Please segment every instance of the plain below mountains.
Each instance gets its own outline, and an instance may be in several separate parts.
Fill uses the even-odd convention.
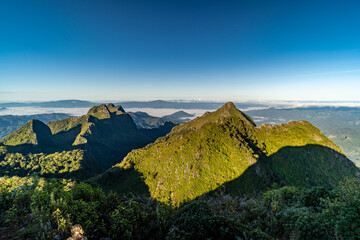
[[[101,185],[104,189],[148,194],[159,201],[176,205],[185,201],[194,199],[206,193],[220,190],[232,194],[252,193],[265,190],[274,184],[300,186],[298,187],[319,186],[333,188],[346,177],[354,177],[359,176],[359,170],[343,153],[340,148],[307,121],[290,122],[279,125],[266,124],[257,127],[252,119],[247,115],[236,109],[233,103],[226,103],[217,111],[205,114],[189,122],[174,127],[170,133],[143,148],[131,151],[123,161],[92,180]]]
[[[74,176],[76,171],[88,167],[90,170],[88,176],[107,168],[121,161],[131,150],[142,147],[169,132],[174,125],[172,122],[166,122],[158,128],[148,129],[138,129],[130,115],[126,113],[122,107],[111,104],[107,105],[104,104],[90,108],[87,114],[79,117],[71,117],[61,120],[53,121],[46,124],[38,120],[32,120],[0,141],[3,146],[0,154],[2,174],[6,174],[11,175],[15,170],[24,174],[28,174],[34,172],[39,172],[42,174],[52,174],[63,173],[64,176],[68,176],[67,172],[74,172]],[[47,165],[55,165],[49,170]],[[47,157],[54,153],[57,156]],[[58,157],[61,152],[63,157]]]

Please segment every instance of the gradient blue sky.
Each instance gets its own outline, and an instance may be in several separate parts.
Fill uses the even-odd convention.
[[[37,101],[63,99],[114,100],[193,99],[216,100],[322,100],[345,101],[360,100],[360,1],[254,1],[167,1],[109,1],[72,0],[52,1],[9,0],[0,2],[0,101]]]

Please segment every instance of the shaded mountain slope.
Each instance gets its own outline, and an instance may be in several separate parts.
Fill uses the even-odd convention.
[[[205,114],[189,122],[178,125],[167,135],[141,149],[132,151],[122,162],[98,177],[94,180],[106,188],[110,185],[117,190],[130,189],[143,182],[147,185],[150,195],[157,200],[174,204],[193,199],[205,193],[213,191],[219,187],[228,185],[229,191],[233,193],[240,193],[264,190],[274,183],[300,186],[317,185],[329,187],[334,187],[337,182],[347,176],[355,176],[359,171],[350,160],[343,155],[339,147],[327,138],[316,128],[306,121],[292,122],[277,126],[267,125],[257,127],[250,117],[236,109],[232,103],[227,103],[217,111]],[[123,174],[131,176],[142,176],[131,182],[127,181]]]

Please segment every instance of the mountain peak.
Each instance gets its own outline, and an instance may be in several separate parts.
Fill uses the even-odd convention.
[[[241,120],[244,124],[252,128],[252,127],[256,127],[256,125],[254,121],[246,114],[237,109],[235,105],[231,102],[227,102],[227,103],[217,110],[213,112],[208,112],[203,115],[204,116],[198,117],[189,122],[184,123],[177,126],[172,130],[172,133],[178,132],[183,130],[186,129],[199,129],[203,126],[210,123],[220,124],[227,118],[237,118]]]
[[[243,121],[248,123],[254,126],[256,126],[255,122],[246,114],[237,109],[233,102],[227,102],[220,108],[216,111],[214,113],[220,118],[233,117],[237,117],[242,119]]]
[[[119,115],[125,113],[126,113],[124,109],[120,105],[116,106],[112,103],[109,103],[107,106],[108,110],[112,113],[116,113],[114,114]]]
[[[227,102],[219,109],[236,109],[236,107],[233,102]]]
[[[100,104],[102,105],[95,106],[90,109],[87,114],[95,117],[99,119],[110,118],[110,113],[106,105],[104,104]]]
[[[223,117],[237,116],[239,112],[240,113],[241,113],[232,102],[228,102],[226,103],[215,112],[217,112],[222,114],[223,115],[227,115]]]
[[[92,107],[88,112],[87,115],[90,115],[100,119],[110,118],[112,114],[117,115],[124,114],[125,112],[125,111],[120,105],[116,106],[114,104],[110,103],[107,105],[103,104],[96,106]]]

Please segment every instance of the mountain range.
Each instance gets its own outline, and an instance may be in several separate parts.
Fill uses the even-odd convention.
[[[173,128],[170,133],[143,148],[132,151],[119,163],[107,171],[91,180],[108,190],[116,190],[122,192],[132,191],[149,195],[159,201],[176,205],[185,201],[194,199],[204,194],[221,189],[231,194],[251,193],[265,190],[274,184],[300,186],[298,187],[319,186],[333,188],[345,177],[354,177],[359,176],[359,169],[343,154],[342,150],[315,127],[307,121],[291,122],[279,125],[266,124],[257,127],[254,121],[246,114],[236,109],[233,103],[227,103],[215,112],[207,113],[189,122],[183,123]]]
[[[8,171],[10,166],[17,164],[22,171],[29,173],[36,169],[43,171],[39,166],[32,166],[37,160],[33,160],[35,154],[43,154],[47,155],[64,153],[63,154],[71,157],[72,161],[71,166],[76,165],[78,170],[90,165],[86,163],[90,160],[96,165],[93,169],[99,170],[108,168],[119,162],[125,157],[127,153],[136,148],[142,147],[170,131],[174,124],[168,121],[158,128],[148,129],[138,129],[130,115],[126,113],[122,107],[111,104],[107,105],[103,104],[91,108],[86,115],[78,117],[71,117],[61,120],[53,121],[46,124],[38,120],[32,120],[4,138],[0,143],[3,145],[2,154],[2,169]],[[71,168],[67,167],[67,171],[75,171],[76,167]],[[61,162],[60,165],[65,169],[64,162]],[[94,174],[99,171],[88,171]],[[51,159],[47,159],[48,164]],[[55,170],[50,173],[56,173]],[[73,154],[74,150],[77,154]]]
[[[99,184],[104,190],[113,190],[125,193],[131,192],[149,195],[158,201],[177,205],[185,201],[195,199],[205,194],[220,191],[236,195],[264,191],[275,184],[280,186],[287,185],[302,187],[319,186],[333,189],[343,178],[359,176],[359,169],[347,158],[339,147],[307,121],[294,121],[278,125],[266,124],[256,126],[255,121],[248,115],[238,110],[230,101],[214,112],[209,112],[188,122],[184,122],[177,125],[165,119],[181,119],[191,116],[183,112],[179,112],[165,118],[156,118],[144,113],[126,113],[122,107],[111,104],[103,104],[90,108],[86,115],[53,121],[46,124],[38,120],[32,120],[4,138],[0,143],[0,175],[14,175],[25,176],[31,174],[39,174],[46,177],[53,177],[86,179],[95,184]],[[153,126],[148,128],[138,128],[135,122],[139,124],[141,119],[148,119],[144,122],[154,120]]]

